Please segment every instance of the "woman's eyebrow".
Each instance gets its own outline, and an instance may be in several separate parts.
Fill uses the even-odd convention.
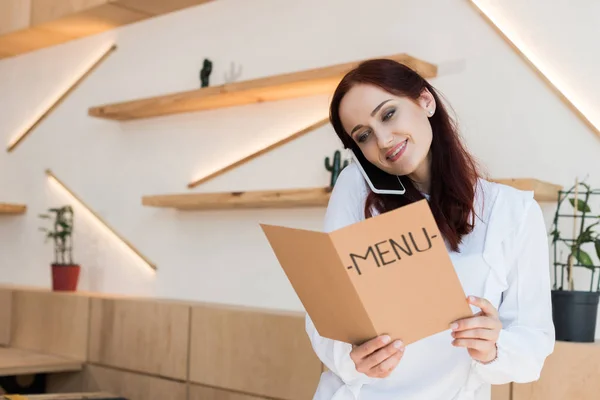
[[[388,102],[392,100],[393,99],[387,99],[381,103],[371,112],[371,116],[374,116],[381,107]],[[350,133],[351,136],[359,129],[363,127],[364,126],[359,124],[354,127]]]

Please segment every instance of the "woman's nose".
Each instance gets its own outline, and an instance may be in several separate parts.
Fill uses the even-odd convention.
[[[394,136],[391,131],[387,130],[380,130],[380,131],[376,133],[377,138],[378,142],[378,146],[382,149],[390,148],[393,144],[394,138]]]

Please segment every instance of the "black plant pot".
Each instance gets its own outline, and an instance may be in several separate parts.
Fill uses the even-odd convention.
[[[552,290],[552,304],[553,318],[556,334],[556,340],[574,342],[594,342],[600,292],[578,291]]]

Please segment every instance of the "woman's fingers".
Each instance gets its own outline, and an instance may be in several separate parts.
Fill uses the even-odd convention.
[[[377,337],[366,342],[359,346],[354,347],[350,354],[352,360],[354,361],[357,371],[373,377],[387,376],[395,367],[401,358],[404,347],[401,341],[395,341],[391,343],[389,336],[385,335]]]
[[[500,321],[494,318],[489,317],[487,316],[481,315],[479,316],[475,316],[455,321],[451,326],[451,328],[454,332],[475,329],[479,328],[490,329],[496,329],[501,326]]]
[[[355,347],[351,352],[351,357],[355,363],[357,363],[364,358],[390,343],[391,339],[388,335],[383,335],[374,338],[360,345]]]
[[[398,351],[381,363],[371,369],[367,374],[369,376],[382,378],[386,377],[392,373],[392,372],[399,363],[403,356],[404,351]]]
[[[457,347],[463,347],[481,352],[485,352],[490,350],[495,347],[495,343],[490,341],[477,339],[454,339],[453,345]]]
[[[498,317],[498,312],[491,302],[484,298],[473,296],[469,296],[468,302],[472,304],[481,309],[482,312],[491,317]]]
[[[454,339],[452,343],[453,346],[466,348],[473,359],[483,362],[487,362],[493,360],[497,355],[497,349],[496,345],[502,326],[498,311],[491,302],[486,299],[470,295],[467,301],[482,310],[471,317],[456,321],[450,325]]]
[[[365,358],[360,362],[361,366],[361,369],[368,371],[379,365],[384,362],[389,358],[395,355],[399,352],[403,352],[404,347],[401,341],[396,341],[388,345],[383,348],[378,350]]]
[[[475,329],[470,329],[462,331],[453,332],[452,336],[457,339],[479,339],[493,341],[497,340],[497,332],[491,329],[477,328]]]

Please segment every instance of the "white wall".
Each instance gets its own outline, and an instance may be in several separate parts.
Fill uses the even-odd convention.
[[[590,174],[589,182],[600,186],[600,140],[554,94],[481,17],[467,0],[439,0],[434,3],[412,0],[333,1],[221,0],[93,37],[0,62],[0,136],[6,144],[41,103],[66,84],[82,66],[113,41],[120,47],[13,153],[0,152],[0,201],[26,202],[30,210],[25,216],[0,218],[0,282],[48,286],[52,247],[44,244],[36,214],[67,199],[47,181],[43,170],[48,167],[109,223],[159,266],[154,274],[77,210],[76,259],[83,267],[81,290],[200,300],[287,309],[302,309],[257,223],[262,222],[320,230],[325,209],[183,212],[141,207],[141,195],[188,192],[186,185],[192,178],[325,117],[329,97],[324,96],[122,123],[87,117],[89,106],[196,88],[203,57],[210,57],[215,63],[210,85],[220,84],[231,61],[243,64],[242,80],[350,61],[404,52],[440,65],[440,76],[431,82],[443,92],[458,114],[469,147],[494,177],[533,177],[569,186],[575,176]],[[542,55],[566,77],[591,106],[600,107],[600,77],[593,71],[600,61],[591,30],[597,30],[597,5],[577,9],[538,0],[527,2],[489,0]],[[331,127],[327,126],[201,186],[193,191],[229,191],[326,186],[329,178],[322,159],[340,147]],[[555,209],[544,205],[549,222]]]

